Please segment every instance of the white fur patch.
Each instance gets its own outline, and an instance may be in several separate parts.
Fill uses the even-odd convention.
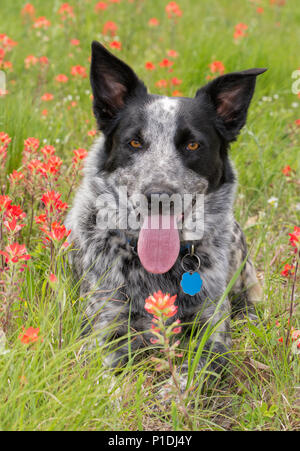
[[[160,97],[155,101],[150,104],[147,109],[148,110],[147,112],[150,116],[154,118],[161,117],[162,113],[164,116],[166,113],[172,115],[175,117],[176,111],[178,110],[178,106],[179,102],[177,98],[167,97]]]

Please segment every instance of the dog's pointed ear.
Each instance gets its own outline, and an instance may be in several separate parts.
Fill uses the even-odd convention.
[[[98,123],[99,129],[105,132],[113,121],[117,114],[125,105],[127,100],[132,96],[147,92],[146,88],[130,67],[111,53],[102,45],[96,41],[92,41],[92,48],[91,66],[90,75],[90,80],[94,99],[93,104],[94,113]]]
[[[267,69],[254,68],[240,72],[236,72],[223,75],[215,79],[202,88],[196,93],[196,97],[200,97],[205,96],[213,104],[217,117],[217,125],[221,132],[228,141],[235,140],[241,129],[245,124],[249,105],[253,95],[257,76],[265,72]]]

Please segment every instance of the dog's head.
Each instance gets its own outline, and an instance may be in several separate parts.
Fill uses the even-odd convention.
[[[229,143],[235,140],[246,121],[247,112],[254,90],[257,76],[267,69],[252,69],[220,76],[198,90],[194,98],[157,96],[149,94],[145,86],[130,67],[112,54],[98,42],[92,42],[91,76],[90,76],[94,99],[93,107],[98,126],[105,136],[104,148],[99,163],[99,172],[115,186],[126,186],[129,196],[142,193],[148,201],[155,195],[178,196],[202,194],[206,195],[218,191],[224,184],[233,183],[235,179],[228,157]],[[169,229],[176,228],[176,222],[182,214],[181,208],[179,213],[166,215],[172,218]],[[149,215],[144,215],[142,230],[149,225]],[[190,212],[184,211],[184,221]],[[161,210],[154,216],[161,218]],[[154,233],[149,243],[154,244]],[[174,245],[174,232],[170,244]]]

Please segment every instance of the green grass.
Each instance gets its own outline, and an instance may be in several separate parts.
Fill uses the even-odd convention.
[[[254,2],[239,0],[232,2],[226,0],[178,1],[183,13],[175,26],[165,15],[166,0],[134,1],[121,0],[120,4],[112,4],[102,13],[94,13],[95,0],[71,1],[76,18],[60,27],[59,1],[33,0],[37,16],[45,16],[52,22],[48,30],[33,30],[31,22],[22,20],[21,11],[24,1],[1,2],[0,11],[0,31],[19,43],[5,57],[13,63],[13,69],[7,72],[8,95],[0,98],[0,129],[13,137],[8,151],[7,174],[21,167],[23,140],[32,136],[56,147],[57,153],[64,161],[64,172],[70,167],[73,148],[89,148],[93,139],[86,133],[96,127],[91,110],[89,79],[73,79],[69,69],[77,64],[89,67],[90,43],[94,39],[104,42],[111,40],[100,34],[106,20],[115,21],[119,27],[117,34],[123,46],[119,56],[130,64],[153,92],[162,93],[155,85],[158,80],[175,76],[183,81],[179,88],[184,95],[193,96],[199,87],[206,83],[210,62],[221,59],[227,72],[255,67],[267,67],[268,71],[259,78],[246,125],[230,154],[238,173],[239,186],[234,213],[244,229],[264,292],[263,303],[259,306],[260,322],[257,326],[232,321],[234,348],[228,357],[230,361],[229,377],[205,391],[198,390],[188,397],[187,408],[195,430],[295,430],[300,428],[300,372],[299,357],[277,340],[287,332],[292,281],[280,275],[285,262],[292,261],[288,235],[299,222],[299,130],[293,123],[299,116],[300,99],[292,92],[292,72],[299,68],[300,10],[297,0],[289,0],[283,7],[271,6],[267,0],[261,1],[265,13],[258,15]],[[86,354],[79,353],[85,341],[80,338],[80,317],[86,300],[80,298],[69,271],[59,259],[56,263],[59,282],[57,288],[50,288],[47,284],[51,254],[43,249],[38,229],[34,228],[28,250],[32,256],[21,291],[22,302],[16,299],[12,324],[7,337],[6,348],[9,352],[0,354],[0,430],[188,430],[185,418],[175,404],[167,410],[156,393],[165,381],[153,368],[153,364],[148,354],[137,361],[131,359],[124,371],[113,376],[101,365],[106,349],[98,348]],[[23,326],[39,327],[43,341],[29,346],[23,345],[18,338]],[[27,55],[48,56],[49,65],[43,72],[38,64],[28,69],[23,66]],[[179,52],[171,73],[158,66],[169,48]],[[236,43],[233,38],[234,26],[241,21],[248,25],[247,36]],[[293,326],[299,330],[299,285],[296,285]],[[63,174],[58,184],[64,200],[70,190]],[[60,73],[66,74],[70,80],[64,85],[58,85],[53,78]],[[287,164],[295,170],[290,181],[280,171]],[[150,28],[147,23],[152,16],[160,20],[159,28]],[[53,93],[54,101],[42,103],[41,96],[46,92]],[[144,67],[145,61],[152,61],[158,68],[150,73]],[[69,44],[72,37],[80,40],[79,49]],[[272,197],[278,198],[277,209],[267,201]],[[21,235],[26,243],[29,229],[25,227]],[[45,107],[49,111],[46,118],[40,114]],[[26,212],[28,200],[24,192],[24,208]],[[78,104],[68,109],[72,99]]]

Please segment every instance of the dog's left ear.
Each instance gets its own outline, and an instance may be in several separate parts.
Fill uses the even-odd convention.
[[[94,112],[100,129],[105,133],[113,123],[119,111],[123,109],[129,98],[139,94],[145,94],[147,91],[145,86],[138,78],[132,69],[126,64],[110,52],[102,45],[96,41],[92,41],[92,51],[90,75],[90,80],[94,98],[93,105]]]
[[[196,93],[196,97],[206,97],[212,103],[217,115],[217,126],[226,139],[229,141],[235,140],[241,129],[245,125],[249,105],[253,95],[257,76],[263,73],[268,69],[251,69],[240,72],[226,74],[215,79],[202,88]]]

